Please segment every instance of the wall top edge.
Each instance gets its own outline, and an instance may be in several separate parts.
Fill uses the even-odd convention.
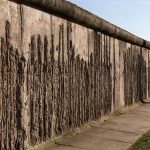
[[[27,6],[35,8],[48,13],[58,16],[73,22],[84,26],[93,30],[98,31],[115,38],[132,44],[135,45],[149,49],[150,49],[150,42],[143,39],[115,25],[91,13],[86,10],[83,9],[72,3],[65,0],[10,0],[8,1],[12,1],[22,5],[27,5]]]

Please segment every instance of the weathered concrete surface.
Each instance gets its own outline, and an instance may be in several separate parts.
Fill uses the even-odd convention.
[[[108,115],[121,108],[137,103],[146,98],[150,95],[150,64],[149,49],[132,44],[132,40],[128,43],[89,28],[55,16],[27,6],[14,3],[7,0],[1,0],[0,3],[0,88],[0,149],[15,149],[19,150],[31,148],[50,139],[53,139],[75,128],[80,127],[89,122]]]
[[[119,116],[115,116],[111,118],[105,122],[101,124],[101,123],[92,124],[91,128],[79,134],[68,139],[64,139],[64,140],[58,142],[55,146],[49,148],[52,150],[79,150],[83,149],[88,150],[127,150],[132,144],[136,142],[137,139],[150,129],[150,104],[145,104],[133,109],[128,112],[125,112],[123,115]],[[43,148],[42,150],[48,150]]]

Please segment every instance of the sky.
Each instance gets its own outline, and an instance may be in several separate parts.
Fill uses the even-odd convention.
[[[81,7],[89,11],[106,20],[128,31],[146,40],[150,41],[150,0],[70,0],[71,2],[76,4]]]

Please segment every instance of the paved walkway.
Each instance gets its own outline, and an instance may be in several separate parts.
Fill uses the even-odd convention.
[[[123,115],[117,116],[111,117],[111,118],[103,123],[96,124],[91,128],[86,131],[82,132],[82,133],[57,143],[55,147],[49,149],[52,150],[127,150],[138,138],[142,136],[143,133],[147,132],[150,128],[150,104],[144,104],[142,105],[122,114]]]

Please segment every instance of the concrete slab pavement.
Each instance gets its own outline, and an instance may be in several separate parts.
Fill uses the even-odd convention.
[[[118,116],[113,116],[109,119],[103,123],[100,123],[92,124],[92,127],[85,131],[68,139],[64,139],[58,142],[56,142],[55,146],[50,148],[49,150],[101,150],[127,150],[132,144],[136,142],[136,140],[142,136],[142,134],[143,134],[149,130],[150,130],[150,104],[143,104]]]

